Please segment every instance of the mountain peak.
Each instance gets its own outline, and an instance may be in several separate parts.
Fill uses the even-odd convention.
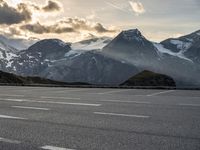
[[[35,44],[30,47],[29,46],[29,50],[33,48],[37,47],[37,49],[57,49],[55,48],[60,49],[65,48],[70,49],[70,46],[66,43],[61,40],[57,39],[45,39],[40,41],[39,41],[35,43]]]
[[[35,44],[28,48],[27,52],[31,53],[32,54],[30,55],[35,57],[36,54],[38,57],[38,53],[43,58],[54,59],[63,57],[66,53],[70,51],[71,49],[70,45],[66,43],[61,40],[57,39],[44,39],[46,40],[42,40],[36,43]]]
[[[57,44],[62,47],[68,46],[68,44],[59,39],[46,39],[42,40],[36,43],[44,43],[42,44],[47,43],[45,44],[52,43]]]
[[[122,31],[122,32],[127,33],[142,34],[141,33],[137,28],[135,29],[130,29]]]
[[[122,31],[123,38],[129,41],[138,40],[136,41],[141,41],[146,38],[144,38],[144,37],[138,29],[132,29],[128,30]]]

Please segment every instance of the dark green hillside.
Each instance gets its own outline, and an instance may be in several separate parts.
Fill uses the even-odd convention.
[[[120,85],[127,86],[166,86],[175,87],[176,85],[175,81],[170,77],[166,75],[160,74],[145,70],[145,71],[142,72],[132,77]]]
[[[23,84],[21,85],[26,84],[45,84],[62,85],[89,85],[85,83],[68,83],[56,81],[43,78],[39,77],[24,77],[9,73],[8,73],[1,71],[0,72],[0,83],[13,84]]]

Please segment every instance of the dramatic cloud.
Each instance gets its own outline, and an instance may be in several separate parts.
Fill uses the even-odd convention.
[[[8,24],[6,25],[17,24],[23,22],[23,21],[26,22],[31,20],[31,16],[32,14],[28,9],[26,5],[22,3],[20,4],[15,8],[11,6],[8,5],[4,0],[0,0],[0,24]]]
[[[55,1],[50,1],[52,0],[48,1],[48,4],[41,9],[44,10],[46,12],[56,11],[60,11],[61,9],[61,7],[59,3]]]
[[[89,21],[82,19],[74,18],[70,18],[68,19],[62,20],[52,25],[43,25],[39,23],[22,25],[20,28],[22,30],[27,31],[38,34],[51,33],[65,33],[76,32],[89,31],[98,33],[102,33],[115,32],[115,30],[110,30],[105,28],[102,24],[98,23],[89,22]]]
[[[66,39],[66,41],[79,41],[84,39],[88,37],[88,35],[94,35],[95,37],[108,36],[112,36],[118,32],[120,32],[113,27],[106,27],[100,23],[92,21],[95,17],[95,11],[90,16],[83,19],[78,17],[72,18],[65,18],[65,17],[57,19],[56,17],[60,15],[56,12],[63,12],[63,8],[62,4],[58,1],[54,0],[46,0],[46,4],[42,5],[35,2],[23,1],[19,1],[14,4],[12,3],[6,2],[6,0],[0,0],[0,32],[10,35],[17,38],[25,38],[27,39],[31,37],[35,37],[40,39],[47,38],[53,38],[51,37]],[[50,17],[51,19],[45,20]],[[56,20],[51,20],[52,18]]]
[[[129,1],[130,5],[131,5],[132,9],[136,14],[137,15],[139,15],[145,13],[145,9],[142,3],[138,1]]]
[[[76,32],[72,29],[74,28],[66,27],[60,27],[59,24],[55,23],[57,24],[51,25],[41,25],[39,22],[34,24],[29,24],[23,25],[19,28],[22,30],[24,30],[28,31],[38,34],[51,33],[55,33],[60,34],[58,33],[63,33]]]
[[[5,25],[18,24],[23,22],[27,22],[32,20],[32,14],[36,13],[35,12],[35,11],[39,11],[41,13],[48,12],[59,11],[62,9],[61,5],[57,1],[53,1],[51,0],[47,1],[47,5],[43,6],[39,6],[32,3],[20,3],[15,6],[17,7],[11,6],[9,6],[7,2],[3,0],[0,0],[0,24],[7,24]]]
[[[102,24],[98,23],[91,22],[84,19],[74,18],[69,18],[69,19],[62,21],[59,22],[62,23],[63,23],[73,28],[74,30],[79,31],[83,30],[90,31],[94,31],[98,33],[113,32],[115,32],[115,30],[111,30],[104,27]]]
[[[51,12],[60,11],[62,8],[62,4],[56,1],[48,0],[47,2],[46,0],[46,5],[37,5],[34,3],[29,2],[25,3],[22,4],[26,5],[32,12],[40,12],[38,13]]]

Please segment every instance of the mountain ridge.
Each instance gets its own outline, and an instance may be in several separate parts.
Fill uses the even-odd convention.
[[[122,80],[126,80],[133,75],[138,73],[143,70],[148,70],[172,76],[181,86],[183,83],[187,83],[200,85],[198,74],[200,73],[200,61],[199,49],[200,41],[198,31],[192,33],[188,35],[178,38],[174,38],[172,42],[168,39],[159,43],[152,42],[145,38],[138,29],[124,30],[113,39],[106,40],[106,38],[98,39],[99,38],[84,41],[80,41],[78,46],[82,46],[84,47],[74,48],[72,44],[66,43],[58,39],[47,39],[37,42],[26,50],[20,51],[8,59],[8,57],[0,58],[0,69],[21,75],[34,75],[52,79],[56,79],[67,82],[72,81],[85,82],[93,84],[119,84]],[[182,38],[192,43],[192,45],[181,43]],[[171,48],[176,48],[172,50]],[[125,73],[120,73],[124,71]]]

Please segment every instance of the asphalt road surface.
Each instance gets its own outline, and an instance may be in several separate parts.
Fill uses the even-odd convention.
[[[150,90],[128,89],[108,89],[68,88],[24,87],[12,87],[2,86],[0,89],[0,150],[200,150],[200,91],[168,90]]]

